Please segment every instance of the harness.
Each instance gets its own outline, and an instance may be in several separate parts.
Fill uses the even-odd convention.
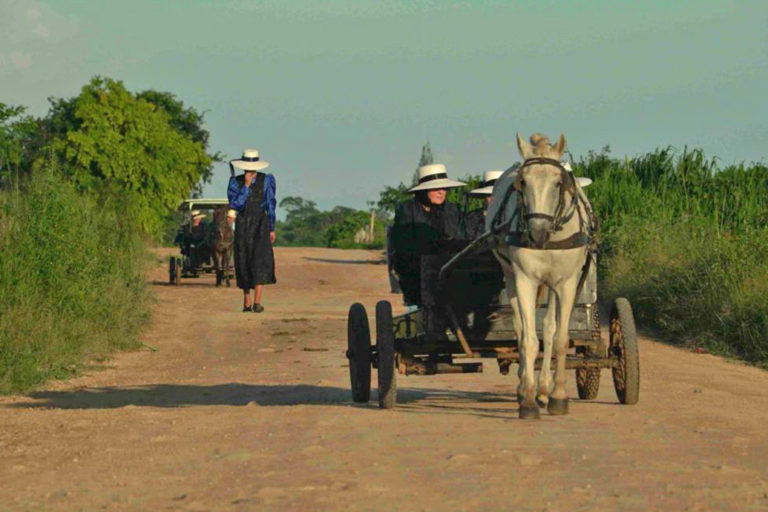
[[[596,243],[592,235],[597,229],[597,219],[587,201],[580,197],[573,174],[565,168],[558,160],[544,157],[534,157],[525,160],[518,170],[518,176],[512,187],[508,188],[495,217],[492,221],[492,231],[498,233],[503,227],[512,226],[516,220],[517,224],[515,229],[508,232],[505,239],[507,245],[538,250],[554,250],[575,248],[589,246],[593,250]],[[522,178],[522,169],[534,165],[550,165],[558,168],[561,174],[561,183],[558,201],[554,215],[538,212],[530,212],[523,193],[525,184]],[[549,233],[561,231],[564,225],[572,219],[574,215],[578,215],[580,231],[563,240],[555,241],[548,241],[539,247],[533,245],[529,235],[528,221],[532,219],[544,219],[550,221]],[[509,199],[513,193],[517,193],[517,206],[511,218],[505,222],[499,223],[501,212],[505,211]],[[579,206],[580,198],[587,216],[586,220]],[[566,198],[566,193],[570,193],[570,200]]]

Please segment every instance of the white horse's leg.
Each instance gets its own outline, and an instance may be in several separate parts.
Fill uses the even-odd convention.
[[[519,343],[520,360],[519,364],[520,368],[518,374],[520,378],[518,397],[522,399],[519,405],[519,417],[525,419],[534,419],[539,417],[539,411],[535,399],[536,390],[535,375],[535,363],[538,352],[539,343],[536,331],[535,317],[536,305],[536,296],[538,289],[538,284],[529,278],[522,272],[515,272],[515,277],[517,297],[522,318],[522,339]]]
[[[552,389],[551,359],[552,359],[553,344],[556,331],[556,308],[557,302],[555,292],[550,288],[548,291],[548,306],[546,315],[543,321],[543,354],[542,365],[539,377],[537,400],[538,404],[543,407],[547,405],[549,393]]]
[[[565,387],[566,381],[566,362],[569,340],[569,322],[575,299],[576,289],[578,285],[579,273],[575,273],[572,277],[562,283],[557,289],[558,301],[557,331],[555,337],[555,344],[556,366],[554,378],[554,388],[548,403],[548,410],[550,414],[568,414],[568,398]]]

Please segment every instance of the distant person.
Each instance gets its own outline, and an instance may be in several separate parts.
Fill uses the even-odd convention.
[[[433,164],[420,167],[418,171],[419,183],[407,191],[415,197],[398,205],[391,233],[393,249],[393,266],[399,277],[399,283],[407,305],[421,305],[421,255],[436,254],[441,250],[442,242],[460,239],[459,228],[459,211],[456,205],[446,202],[447,189],[465,186],[462,182],[449,180],[444,164]]]
[[[192,223],[190,227],[189,244],[191,251],[193,268],[197,268],[210,261],[209,229],[207,224],[202,221],[208,216],[203,212],[199,212],[192,217]]]
[[[246,149],[241,158],[229,162],[231,174],[228,187],[229,208],[236,211],[234,250],[234,261],[237,286],[243,290],[243,312],[263,312],[262,297],[263,284],[276,284],[274,255],[272,246],[275,240],[276,183],[273,175],[260,172],[268,167],[269,163],[260,159],[258,150]],[[235,168],[245,170],[243,175],[235,176]],[[251,290],[255,291],[251,300]]]
[[[181,249],[181,253],[189,257],[191,270],[195,271],[205,259],[205,248],[207,244],[208,231],[207,226],[201,221],[207,216],[199,210],[192,210],[190,213],[191,219],[184,223],[179,229],[174,241]],[[202,255],[200,249],[201,245],[203,248]]]
[[[485,232],[486,214],[493,192],[493,187],[495,183],[504,171],[500,170],[493,170],[484,172],[483,181],[481,186],[470,191],[469,195],[473,197],[479,197],[483,199],[483,204],[481,208],[468,212],[465,218],[465,227],[468,240],[473,240],[479,237]]]

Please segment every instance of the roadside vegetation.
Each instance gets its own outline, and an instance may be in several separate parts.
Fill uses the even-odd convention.
[[[594,184],[586,190],[602,223],[601,280],[604,297],[627,296],[631,300],[640,325],[652,327],[669,342],[703,348],[722,355],[740,358],[768,368],[768,195],[768,167],[763,164],[721,166],[716,159],[707,159],[702,151],[663,149],[630,159],[612,158],[607,149],[599,153],[590,153],[575,165],[575,173],[593,178]]]
[[[162,236],[176,206],[210,176],[213,162],[220,157],[207,151],[208,132],[202,128],[203,115],[166,92],[146,91],[136,94],[126,90],[121,82],[96,77],[73,99],[52,99],[49,113],[40,119],[25,114],[24,108],[0,104],[0,393],[22,391],[52,378],[67,378],[89,362],[97,362],[116,350],[137,347],[140,328],[148,320],[150,299],[143,274],[144,264],[150,261],[146,246]]]

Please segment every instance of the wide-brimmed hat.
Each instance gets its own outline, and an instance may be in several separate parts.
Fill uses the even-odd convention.
[[[481,186],[468,192],[472,195],[492,195],[494,185],[497,180],[505,171],[499,170],[492,170],[484,172],[483,179]]]
[[[198,213],[193,213],[192,218],[195,219],[202,219],[208,216],[204,213],[198,211]]]
[[[260,160],[259,151],[255,149],[248,149],[244,150],[241,158],[231,162],[234,167],[248,171],[258,171],[267,168],[270,164],[266,161]]]
[[[418,170],[418,184],[406,191],[410,193],[427,190],[454,188],[465,186],[466,183],[452,180],[448,178],[446,169],[443,164],[432,164],[421,166]]]
[[[585,188],[593,183],[592,179],[585,177],[575,177],[576,180],[581,188]],[[564,162],[563,167],[567,172],[572,172],[572,168],[569,162]]]

